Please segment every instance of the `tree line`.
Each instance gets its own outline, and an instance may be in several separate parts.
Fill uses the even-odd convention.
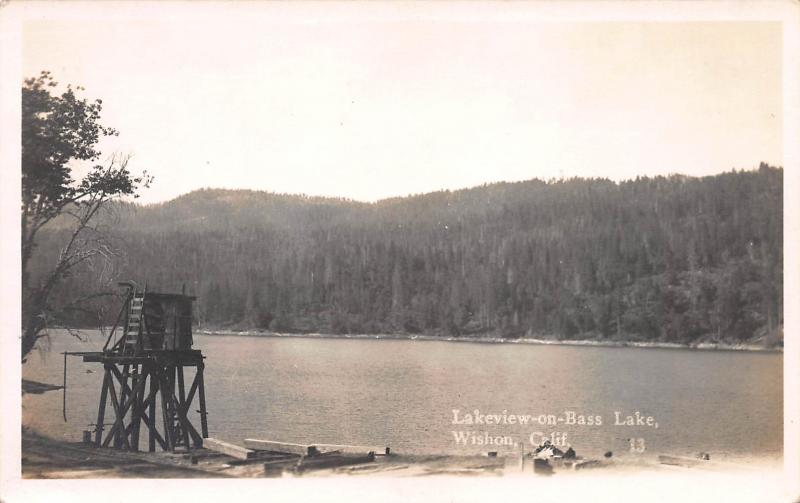
[[[375,333],[418,333],[452,336],[487,334],[509,338],[530,336],[566,339],[605,339],[691,343],[703,341],[739,342],[779,332],[783,322],[783,264],[782,169],[762,164],[757,170],[729,172],[709,177],[661,176],[618,182],[602,179],[532,180],[390,199],[375,203],[241,190],[203,189],[154,206],[116,203],[101,218],[125,258],[99,270],[90,263],[78,268],[50,295],[63,301],[114,285],[115,280],[131,279],[153,291],[179,291],[183,285],[198,298],[195,305],[196,324],[206,328],[259,329],[284,332]],[[40,232],[37,254],[28,261],[31,278],[44,273],[57,257],[66,230],[56,221]],[[99,298],[95,310],[74,312],[54,322],[86,324],[114,322],[120,302]]]

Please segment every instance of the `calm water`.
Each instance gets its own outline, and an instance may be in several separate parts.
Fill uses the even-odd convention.
[[[514,446],[457,445],[452,431],[508,437],[528,445],[532,433],[567,435],[567,440],[580,454],[598,455],[610,449],[617,455],[630,455],[630,438],[644,438],[645,456],[661,453],[690,454],[705,450],[715,458],[780,458],[782,451],[782,354],[722,351],[457,343],[431,341],[276,338],[195,335],[195,346],[205,353],[210,435],[238,443],[244,438],[266,438],[292,442],[390,445],[397,453],[470,453],[513,450]],[[62,420],[60,391],[23,397],[23,418],[35,428],[52,436],[80,440],[82,430],[95,420],[102,370],[98,364],[84,364],[77,356],[69,359],[67,423]],[[95,350],[103,345],[99,333],[93,333],[85,344],[60,332],[52,336],[50,352],[34,353],[22,370],[25,378],[58,384],[62,383],[62,350]],[[557,424],[499,425],[454,425],[454,409],[459,410],[458,419],[478,408],[481,414],[532,415],[553,414]],[[615,426],[615,411],[653,417],[659,428],[643,426]],[[600,426],[566,425],[566,411],[603,418]]]

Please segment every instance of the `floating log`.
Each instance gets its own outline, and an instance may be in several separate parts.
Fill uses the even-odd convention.
[[[246,447],[253,450],[274,452],[291,454],[295,454],[303,456],[314,456],[320,453],[315,445],[298,444],[292,443],[274,441],[257,439],[245,439],[244,443]]]
[[[203,446],[207,449],[227,455],[239,459],[253,459],[257,457],[256,451],[232,444],[213,438],[205,438],[203,441]]]

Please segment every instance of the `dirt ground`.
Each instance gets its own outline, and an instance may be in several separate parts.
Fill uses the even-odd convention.
[[[205,449],[200,449],[189,452],[130,452],[109,448],[99,448],[82,443],[57,440],[46,437],[26,429],[22,435],[22,477],[27,479],[38,478],[61,478],[70,479],[93,478],[227,478],[231,477],[244,478],[287,476],[374,475],[382,475],[395,477],[445,475],[500,476],[510,472],[519,473],[521,469],[520,460],[514,458],[478,456],[414,456],[402,455],[376,456],[374,462],[305,471],[301,474],[292,469],[297,462],[278,463],[275,470],[266,470],[264,459],[243,461]],[[533,460],[526,460],[525,471],[533,472]],[[596,468],[602,465],[595,463],[587,463],[586,468]]]

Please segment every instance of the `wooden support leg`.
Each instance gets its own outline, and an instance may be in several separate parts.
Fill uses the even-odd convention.
[[[149,431],[149,435],[148,448],[151,452],[155,452],[155,441],[162,449],[167,450],[164,440],[157,430],[157,421],[155,412],[156,396],[156,392],[158,389],[158,380],[154,378],[155,374],[149,366],[147,369],[142,371],[144,376],[140,382],[139,396],[143,397],[147,388],[147,378],[149,375],[150,381],[150,388],[147,399],[143,400],[140,406],[140,422],[145,424]],[[128,427],[133,429],[133,424]]]
[[[167,400],[172,438],[172,450],[174,451],[176,447],[182,443],[182,436],[180,433],[181,426],[177,419],[177,410],[175,394],[176,377],[175,374],[176,369],[174,365],[169,365],[167,373]]]
[[[168,395],[171,395],[168,385],[168,379],[163,370],[163,368],[159,368],[159,386],[160,390],[162,415],[164,427],[164,440],[168,450],[172,450],[174,445],[173,424],[171,417],[171,412],[168,406]]]
[[[123,367],[122,374],[120,379],[121,385],[119,399],[119,407],[121,407],[126,401],[128,393],[128,380],[130,369],[130,365],[126,364]],[[124,428],[117,428],[114,438],[114,448],[120,448],[127,443],[123,441],[123,436],[125,433]],[[124,412],[121,421],[124,427]]]
[[[184,410],[183,414],[183,418],[188,424],[188,420],[185,419],[185,412],[184,408],[186,400],[184,377],[184,370],[183,365],[179,365],[176,367],[178,386],[178,399],[177,410]],[[183,435],[183,441],[186,448],[189,448],[189,431],[188,431],[187,425],[181,428]]]
[[[110,369],[106,366],[104,369],[104,377],[101,392],[96,426],[95,439],[95,446],[100,446],[102,441],[103,428],[108,388],[112,383]]]
[[[205,395],[204,386],[204,364],[197,365],[197,374],[196,378],[199,384],[199,397],[201,428],[202,437],[207,439],[209,435],[208,433],[207,416]]]
[[[125,435],[124,416],[123,404],[118,401],[115,386],[112,379],[108,388],[112,404],[115,414],[115,422],[114,426],[106,439],[103,443],[104,447],[108,445],[113,437],[115,444],[115,448],[119,443],[119,447],[131,448],[130,447],[127,436]]]
[[[156,421],[156,392],[158,388],[158,381],[156,375],[150,370],[149,375],[150,379],[149,400],[149,411],[148,415],[150,422],[149,427],[148,452],[154,452],[155,450]]]
[[[152,453],[159,447],[168,451],[175,451],[176,447],[199,448],[203,446],[203,439],[209,437],[204,382],[204,365],[194,354],[175,353],[166,355],[158,354],[144,358],[114,358],[113,355],[103,359],[104,370],[94,443],[104,447],[111,446],[139,451],[142,422],[148,429],[148,448]],[[199,432],[189,419],[194,397],[199,392],[201,428]],[[113,426],[107,429],[103,425],[108,405],[114,413]],[[189,388],[185,368],[187,364],[196,368]],[[160,431],[159,423],[163,424],[163,438]],[[130,362],[139,363],[123,363],[119,360]]]
[[[143,364],[140,372],[138,364],[133,367],[132,385],[134,396],[134,401],[132,407],[132,421],[131,446],[134,451],[139,451],[139,435],[143,409],[144,395],[145,391],[147,374]]]

